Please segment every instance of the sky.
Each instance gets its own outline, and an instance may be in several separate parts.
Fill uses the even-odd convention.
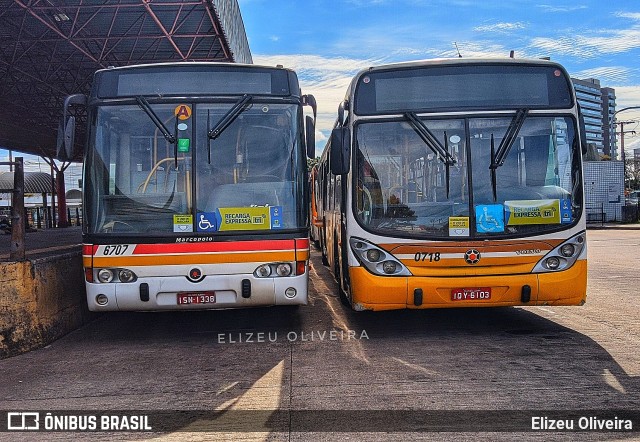
[[[564,66],[573,78],[598,78],[603,86],[616,88],[617,109],[640,105],[640,1],[636,0],[559,0],[512,0],[506,1],[480,0],[238,0],[254,63],[268,65],[280,64],[297,71],[303,92],[313,94],[317,99],[319,111],[316,135],[318,156],[334,123],[338,104],[342,101],[351,78],[361,69],[377,64],[457,56],[456,43],[462,57],[506,57],[512,49],[517,58],[550,57]],[[640,123],[625,125],[625,131],[637,130],[639,135],[628,134],[625,139],[626,152],[631,153],[634,147],[640,148]],[[77,187],[81,167],[75,165],[68,171],[67,188]],[[44,161],[27,155],[27,170],[48,170]],[[618,119],[640,121],[640,109],[618,113]],[[0,162],[8,159],[8,152],[0,150]]]
[[[499,1],[493,0],[331,0],[238,0],[254,63],[269,65],[281,64],[297,71],[303,92],[316,96],[319,108],[317,146],[323,146],[335,121],[337,106],[343,98],[351,78],[361,69],[378,64],[427,59],[457,57],[456,43],[462,57],[508,57],[512,49],[516,58],[550,57],[564,66],[573,78],[599,78],[602,87],[616,88],[617,109],[640,105],[640,1],[520,0]],[[625,131],[636,129],[639,135],[626,134],[625,145],[627,153],[640,146],[640,123],[625,125]],[[618,113],[618,120],[640,120],[640,109]]]

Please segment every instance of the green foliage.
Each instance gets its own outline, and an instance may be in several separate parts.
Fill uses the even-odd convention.
[[[307,158],[307,163],[308,169],[310,172],[312,168],[319,163],[320,159],[320,157],[315,157],[317,158]]]

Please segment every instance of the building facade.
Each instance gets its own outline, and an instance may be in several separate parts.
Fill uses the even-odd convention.
[[[614,117],[616,102],[615,90],[611,88],[602,88],[598,79],[591,78],[587,79],[583,79],[571,78],[575,88],[578,102],[585,121],[585,126],[587,138],[587,143],[595,145],[599,155],[602,156],[607,155],[613,160],[619,159],[619,154],[616,139],[616,133]]]
[[[591,78],[583,80],[572,78],[578,102],[584,119],[586,132],[587,143],[594,143],[600,156],[604,155],[603,131],[602,118],[603,120],[602,103],[602,95],[599,80]]]

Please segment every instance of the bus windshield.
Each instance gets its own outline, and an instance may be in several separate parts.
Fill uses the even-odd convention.
[[[576,223],[582,208],[581,172],[576,140],[576,123],[572,118],[556,116],[534,116],[528,115],[517,132],[501,166],[496,167],[492,178],[491,168],[500,144],[514,122],[511,116],[444,119],[421,119],[422,123],[454,160],[447,162],[428,147],[407,120],[363,122],[356,126],[356,139],[354,209],[356,218],[365,229],[384,234],[419,238],[480,237],[520,236],[552,231]]]
[[[213,140],[208,133],[234,106],[233,101],[221,103],[161,103],[149,101],[152,112],[176,139],[173,144],[139,104],[102,105],[91,110],[90,138],[85,171],[87,207],[87,233],[103,234],[168,236],[187,233],[230,233],[278,231],[306,226],[306,206],[302,204],[306,182],[304,158],[299,137],[299,104],[251,103]]]

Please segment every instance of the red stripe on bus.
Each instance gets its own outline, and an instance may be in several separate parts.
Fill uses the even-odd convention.
[[[296,239],[295,242],[296,249],[309,249],[310,245],[309,239],[307,238],[303,239]]]
[[[268,250],[293,250],[295,245],[294,240],[262,240],[258,241],[245,241],[223,242],[190,243],[168,244],[137,244],[134,250],[134,255],[147,254],[193,253],[216,252],[246,252]]]
[[[99,246],[98,245],[94,245],[84,244],[83,247],[83,255],[94,255],[97,250]]]

